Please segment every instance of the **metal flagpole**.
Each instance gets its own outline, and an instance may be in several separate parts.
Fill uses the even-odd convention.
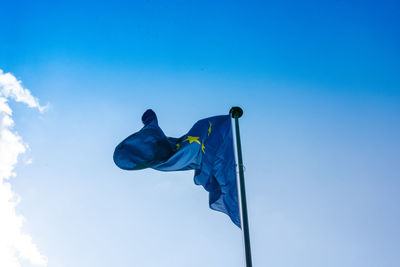
[[[235,123],[237,151],[238,160],[240,187],[240,194],[239,194],[241,206],[242,218],[241,224],[243,232],[244,238],[245,253],[246,263],[246,267],[252,267],[251,251],[250,244],[249,230],[247,210],[246,197],[245,188],[244,175],[242,157],[240,137],[239,128],[239,118],[243,115],[243,110],[239,107],[232,107],[230,111],[231,116],[235,119]]]

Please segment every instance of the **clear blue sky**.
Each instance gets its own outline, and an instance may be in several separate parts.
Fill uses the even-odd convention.
[[[31,150],[22,157],[33,158],[33,164],[25,165],[21,159],[12,182],[13,189],[22,198],[17,210],[26,217],[25,230],[49,260],[48,267],[127,266],[238,267],[243,265],[241,233],[225,215],[209,210],[206,191],[194,185],[192,171],[167,173],[150,170],[130,172],[119,170],[112,162],[113,149],[122,139],[141,128],[140,116],[148,107],[157,111],[161,128],[169,136],[181,136],[200,118],[228,113],[231,106],[240,105],[244,110],[241,125],[254,266],[295,267],[396,267],[400,261],[400,212],[398,207],[400,199],[400,5],[397,1],[275,1],[147,1],[2,1],[0,14],[0,69],[14,74],[44,104],[49,103],[50,108],[43,114],[27,109],[24,105],[12,102],[16,130]]]

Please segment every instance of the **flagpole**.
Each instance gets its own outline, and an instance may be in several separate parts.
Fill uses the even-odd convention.
[[[248,219],[247,208],[245,187],[243,165],[241,147],[239,127],[239,118],[243,115],[243,110],[239,107],[232,107],[230,111],[231,116],[235,119],[236,144],[238,161],[239,172],[239,176],[240,192],[239,196],[241,205],[241,210],[242,214],[241,219],[242,219],[241,224],[243,232],[244,238],[245,255],[246,263],[246,267],[252,267],[251,251],[250,244],[249,228]]]

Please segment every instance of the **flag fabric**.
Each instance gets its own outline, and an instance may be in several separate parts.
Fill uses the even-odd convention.
[[[138,170],[146,168],[151,168],[161,171],[167,171],[194,170],[194,183],[203,186],[205,190],[209,192],[209,204],[210,208],[227,214],[236,226],[241,227],[239,210],[235,163],[233,143],[231,119],[229,115],[216,116],[203,119],[195,123],[188,133],[179,138],[167,137],[158,125],[157,115],[150,109],[143,114],[142,119],[144,126],[141,130],[131,135],[121,142],[115,149],[113,157],[115,164],[123,170]]]

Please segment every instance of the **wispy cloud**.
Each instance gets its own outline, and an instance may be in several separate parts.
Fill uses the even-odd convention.
[[[8,104],[9,99],[24,103],[42,112],[47,108],[40,105],[38,99],[32,96],[29,90],[22,87],[21,82],[9,73],[4,73],[0,68],[0,266],[11,267],[20,267],[20,259],[28,260],[32,265],[47,266],[47,260],[45,256],[41,254],[29,235],[22,232],[22,228],[24,217],[16,212],[16,207],[19,201],[19,197],[12,190],[9,179],[16,176],[14,168],[18,161],[18,156],[26,151],[26,146],[22,141],[21,137],[13,130],[14,122],[12,118],[12,110]]]

